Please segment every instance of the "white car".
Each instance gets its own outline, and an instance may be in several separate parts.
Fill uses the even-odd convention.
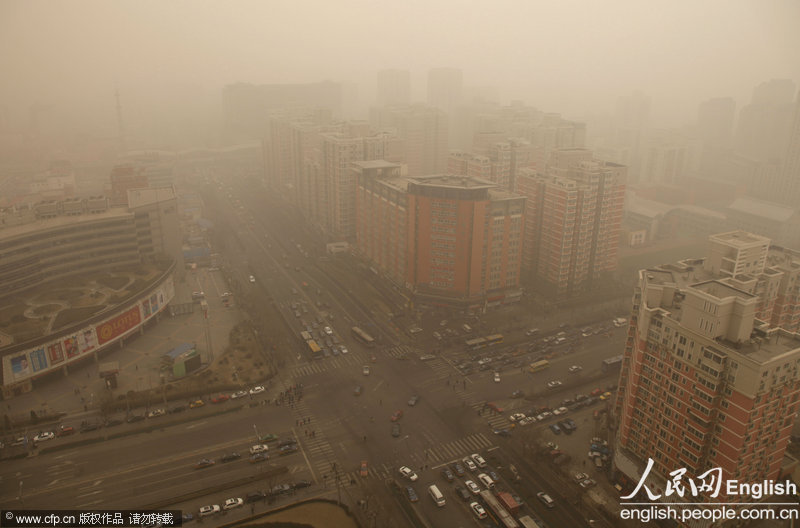
[[[486,474],[482,473],[477,476],[477,477],[480,482],[488,489],[493,489],[494,487],[494,483],[493,479]]]
[[[230,398],[233,399],[237,399],[245,397],[249,394],[248,393],[247,391],[241,390],[243,391],[238,391],[232,394],[231,394]]]
[[[230,498],[225,501],[223,506],[223,510],[231,510],[243,506],[244,502],[242,498]]]
[[[534,423],[537,421],[535,417],[531,416],[532,417],[526,417],[520,420],[519,419],[518,425],[522,426],[526,426]]]
[[[560,415],[567,413],[568,411],[567,407],[560,407],[560,408],[553,410],[553,415],[559,416]]]
[[[469,491],[476,495],[480,494],[480,489],[478,485],[474,482],[470,480],[466,480],[468,481],[465,481],[465,485]]]
[[[263,444],[256,444],[251,447],[249,451],[251,455],[267,452],[269,449],[267,445]]]
[[[477,470],[477,467],[473,461],[470,457],[465,457],[463,460],[464,465],[466,466],[469,471],[473,471],[473,472]]]
[[[254,283],[256,282],[255,276],[251,275],[249,277],[249,282]]]
[[[362,373],[364,376],[368,376],[370,373],[370,368],[368,365],[364,365],[362,368]]]
[[[250,389],[249,394],[254,395],[262,393],[266,390],[264,386],[257,386]]]
[[[348,353],[348,349],[344,346],[341,346],[340,349],[340,353],[342,354],[346,354]]]
[[[399,469],[399,473],[406,478],[413,482],[417,480],[418,480],[418,475],[412,470],[409,467],[405,466],[401,466]]]
[[[54,438],[55,438],[55,434],[52,432],[41,432],[33,438],[35,442],[40,442],[50,440]]]
[[[509,421],[513,422],[517,422],[522,420],[526,418],[526,415],[522,413],[514,413],[509,416]]]
[[[477,502],[472,502],[471,504],[470,502],[470,507],[477,517],[479,519],[483,519],[487,517],[487,514],[484,508]]]
[[[167,413],[164,409],[156,409],[154,410],[149,412],[147,416],[149,417],[147,418],[153,418],[163,416]]]
[[[568,369],[570,373],[574,373],[578,372],[582,370],[582,367],[578,365],[572,365]]]
[[[333,331],[332,330],[329,326],[325,326],[323,329],[324,333],[329,336],[333,335]]]
[[[500,381],[500,376],[499,372],[494,372],[493,378],[495,383],[499,383],[501,380]]]
[[[478,467],[483,468],[487,467],[487,463],[486,462],[482,456],[476,453],[471,455],[471,457],[474,462]]]
[[[200,508],[199,513],[199,517],[205,517],[220,513],[221,511],[219,505],[208,505]]]
[[[562,382],[558,380],[552,380],[547,383],[547,387],[552,389],[558,387],[562,385]]]

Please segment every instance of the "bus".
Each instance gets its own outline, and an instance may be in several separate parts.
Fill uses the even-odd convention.
[[[537,523],[531,516],[526,515],[519,518],[519,524],[524,528],[544,528],[542,524]]]
[[[491,346],[495,344],[498,344],[503,342],[503,335],[501,334],[494,334],[485,337],[486,342],[487,346]]]
[[[307,341],[307,345],[311,353],[313,359],[317,359],[323,357],[321,349],[317,343],[313,340]]]
[[[470,351],[478,350],[486,346],[486,340],[481,337],[470,339],[465,341],[465,348]]]
[[[622,355],[618,355],[603,360],[601,364],[601,369],[603,373],[606,373],[619,370],[622,363],[623,357]]]
[[[533,373],[549,368],[550,364],[548,360],[542,360],[531,363],[529,367],[529,371]]]
[[[305,331],[301,331],[300,334],[301,338],[305,341],[307,342],[312,340],[313,338],[309,332]]]
[[[519,525],[511,514],[506,511],[500,504],[499,502],[491,492],[487,490],[483,490],[479,493],[482,499],[497,517],[500,521],[502,526],[506,528],[519,528]]]
[[[368,334],[358,327],[354,326],[351,330],[353,336],[360,342],[368,347],[372,347],[374,344],[374,339]]]

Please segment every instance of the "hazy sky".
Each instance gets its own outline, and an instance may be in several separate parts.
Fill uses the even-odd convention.
[[[734,96],[740,104],[746,103],[755,84],[774,78],[790,78],[800,83],[800,0],[501,0],[497,1],[383,0],[146,1],[80,0],[62,1],[0,0],[0,101],[9,115],[24,115],[32,102],[47,103],[113,116],[113,91],[119,86],[128,113],[145,112],[150,108],[219,101],[220,86],[237,81],[257,83],[291,83],[327,79],[358,82],[364,99],[373,99],[376,71],[383,68],[410,69],[416,98],[423,99],[425,71],[434,66],[462,67],[466,85],[495,86],[504,104],[516,97],[542,109],[571,116],[612,111],[617,96],[640,89],[652,97],[654,117],[674,126],[694,118],[697,103],[712,96]]]

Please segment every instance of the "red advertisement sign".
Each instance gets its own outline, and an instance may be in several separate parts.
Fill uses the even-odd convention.
[[[141,322],[141,319],[138,305],[119,316],[103,323],[96,328],[98,340],[98,343],[101,345],[124,333],[134,327]]]

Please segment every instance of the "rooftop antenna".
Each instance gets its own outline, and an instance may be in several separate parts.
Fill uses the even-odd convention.
[[[116,110],[118,125],[118,135],[119,147],[123,156],[127,151],[124,130],[124,126],[123,122],[122,113],[119,90],[115,88]]]

